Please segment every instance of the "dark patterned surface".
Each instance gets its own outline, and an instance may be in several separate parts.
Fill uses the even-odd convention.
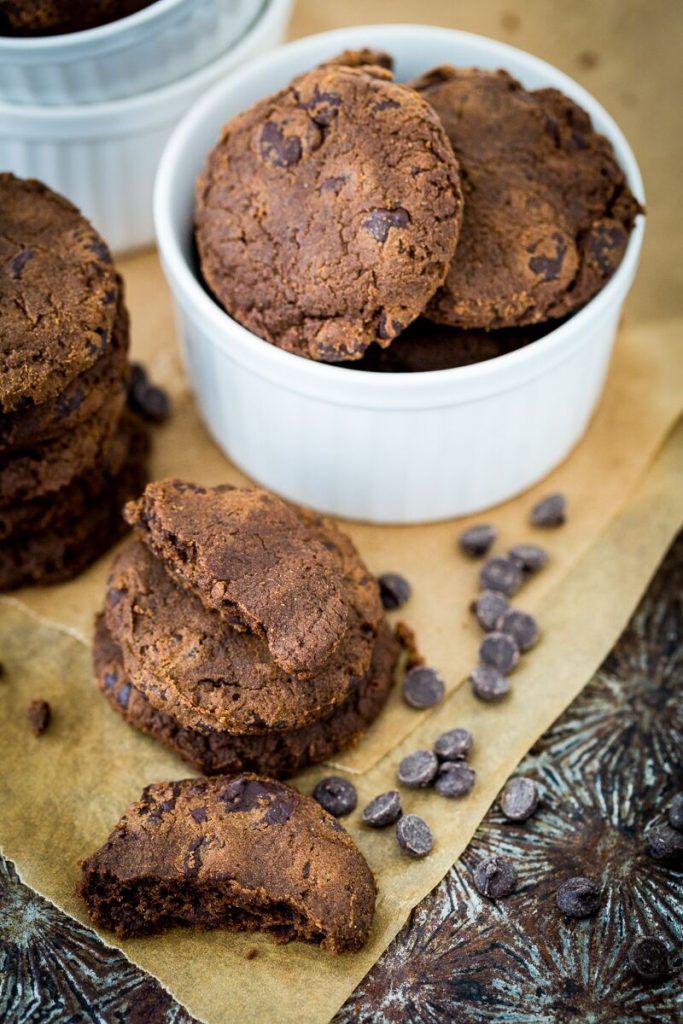
[[[648,828],[660,822],[674,793],[683,787],[683,534],[670,551],[624,635],[587,688],[528,755],[519,771],[538,780],[544,800],[536,816],[522,826],[506,822],[495,808],[486,817],[465,854],[439,886],[416,909],[404,929],[337,1016],[334,1024],[390,1024],[407,1021],[428,1024],[504,1021],[516,1024],[676,1022],[683,1019],[683,875],[649,858],[643,839]],[[0,1021],[4,1024],[55,1022],[119,1024],[191,1024],[192,1019],[151,979],[20,883],[11,865],[0,858]],[[556,910],[553,896],[560,879],[584,873],[600,880],[605,892],[601,912],[593,919],[567,922]],[[495,852],[514,859],[521,875],[517,893],[496,904],[481,898],[471,884],[471,869],[481,857]],[[627,966],[626,953],[638,934],[656,934],[665,940],[671,954],[671,976],[658,983],[638,981]]]

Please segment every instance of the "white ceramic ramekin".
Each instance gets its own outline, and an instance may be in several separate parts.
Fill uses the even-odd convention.
[[[0,169],[25,177],[36,177],[73,201],[89,217],[116,253],[153,243],[152,195],[155,173],[164,145],[186,110],[215,83],[248,60],[276,46],[283,39],[293,0],[268,0],[261,15],[235,47],[199,71],[168,86],[137,96],[105,103],[58,107],[19,106],[0,102]]]
[[[62,35],[28,38],[0,37],[0,101],[21,104],[55,105],[105,102],[159,88],[186,76],[213,61],[238,41],[255,21],[264,5],[264,0],[157,0],[153,4],[125,18],[90,30]]]
[[[553,86],[564,91],[590,113],[596,128],[609,138],[634,192],[643,201],[642,181],[634,156],[615,122],[583,88],[550,65],[506,45],[465,33],[415,25],[382,25],[340,30],[299,40],[240,70],[212,90],[179,124],[162,157],[155,190],[155,221],[161,257],[174,298],[185,359],[202,414],[213,437],[235,463],[256,480],[291,499],[340,516],[385,523],[410,523],[443,519],[484,509],[519,493],[543,477],[565,457],[583,434],[602,390],[621,309],[636,270],[644,228],[639,219],[620,267],[605,288],[573,318],[527,347],[495,359],[467,367],[411,374],[376,374],[312,362],[269,345],[235,322],[217,305],[199,281],[192,257],[193,186],[197,175],[224,122],[256,100],[283,86],[294,76],[347,47],[376,46],[395,54],[397,78],[406,79],[441,63],[506,69],[530,88]]]

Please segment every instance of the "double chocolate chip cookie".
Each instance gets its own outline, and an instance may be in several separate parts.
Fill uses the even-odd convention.
[[[204,929],[223,928],[235,931],[268,931],[276,942],[305,941],[337,954],[360,949],[368,939],[374,913],[376,885],[369,867],[346,830],[314,800],[283,784],[250,774],[156,784],[146,787],[139,800],[128,808],[103,846],[83,863],[79,889],[94,923],[124,938],[145,935],[180,925]]]

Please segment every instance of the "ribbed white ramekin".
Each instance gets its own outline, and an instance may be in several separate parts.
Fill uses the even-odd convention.
[[[233,74],[204,97],[177,128],[163,155],[155,189],[155,222],[161,257],[174,299],[184,355],[202,415],[219,446],[250,476],[286,497],[341,516],[386,523],[407,523],[442,519],[484,509],[519,493],[543,477],[567,455],[585,430],[602,389],[622,307],[637,267],[643,232],[642,217],[635,228],[622,263],[606,287],[574,317],[529,346],[496,359],[461,368],[410,374],[376,374],[312,362],[269,345],[235,322],[218,306],[199,281],[193,260],[192,217],[195,179],[224,122],[259,98],[285,85],[292,77],[347,47],[375,46],[390,51],[397,59],[397,77],[404,80],[440,63],[507,69],[529,88],[556,86],[589,112],[596,128],[607,136],[635,194],[644,200],[641,176],[631,150],[611,117],[583,88],[550,65],[511,47],[480,37],[439,28],[381,25],[341,30],[299,40]]]
[[[163,147],[182,115],[207,89],[243,63],[282,42],[293,0],[268,0],[261,14],[237,45],[199,71],[164,88],[108,103],[58,107],[39,107],[0,103],[0,169],[25,177],[36,177],[73,201],[95,225],[114,251],[120,252],[154,242],[152,203],[154,176]]]
[[[157,0],[153,4],[125,18],[90,30],[62,35],[26,38],[0,37],[0,101],[21,104],[57,105],[104,102],[156,89],[189,75],[213,61],[235,44],[259,16],[266,0]]]

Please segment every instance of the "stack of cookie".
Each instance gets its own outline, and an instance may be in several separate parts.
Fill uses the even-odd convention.
[[[140,422],[126,408],[129,330],[122,286],[105,243],[74,206],[39,183],[0,174],[0,462],[0,589],[67,579],[79,573],[122,533],[121,506],[143,488],[145,479],[146,434]]]
[[[261,489],[203,488],[173,479],[149,484],[141,498],[126,507],[125,515],[137,536],[114,560],[103,610],[96,622],[94,657],[99,686],[112,707],[131,724],[155,737],[204,774],[248,770],[284,778],[356,741],[378,714],[391,690],[398,645],[385,620],[378,586],[349,540],[330,520],[288,503]]]

